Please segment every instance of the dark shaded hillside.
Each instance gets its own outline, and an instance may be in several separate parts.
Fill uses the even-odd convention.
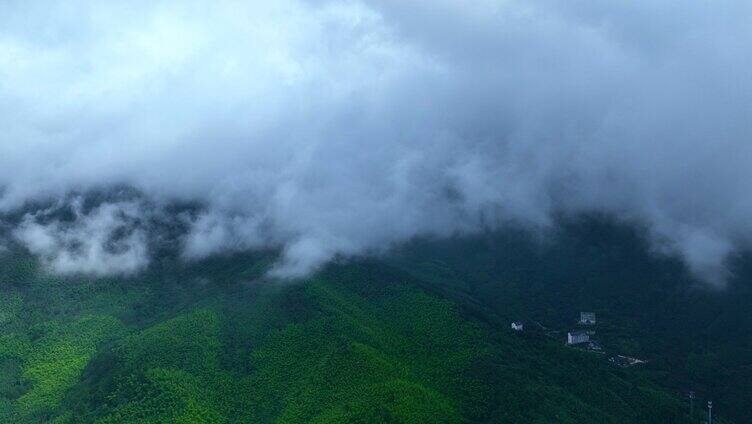
[[[331,266],[311,280],[287,286],[258,281],[270,259],[263,255],[235,255],[187,266],[167,260],[139,278],[92,281],[54,278],[43,274],[27,256],[5,254],[2,265],[2,310],[0,354],[0,416],[4,422],[318,422],[558,422],[585,423],[686,422],[684,403],[649,381],[641,371],[611,368],[600,356],[565,348],[558,342],[533,334],[522,336],[512,334],[474,299],[441,295],[436,281],[418,278],[379,262]]]
[[[683,396],[692,389],[698,393],[698,404],[704,405],[708,397],[714,401],[716,412],[737,422],[752,422],[752,334],[752,259],[741,257],[731,264],[733,275],[726,290],[713,289],[693,280],[679,261],[650,254],[648,244],[636,229],[597,218],[562,223],[560,232],[543,240],[531,238],[527,233],[510,231],[482,238],[416,242],[404,248],[394,261],[397,266],[425,280],[436,281],[449,298],[473,299],[478,306],[507,319],[535,320],[550,328],[564,332],[573,328],[580,311],[594,311],[597,315],[596,337],[608,352],[648,359],[647,369],[654,380]]]

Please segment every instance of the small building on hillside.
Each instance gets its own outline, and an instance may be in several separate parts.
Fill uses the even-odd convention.
[[[520,332],[523,331],[523,323],[521,322],[512,322],[511,326],[512,330]]]
[[[581,312],[580,315],[579,324],[584,325],[595,325],[596,323],[596,318],[595,313],[591,312]]]
[[[572,331],[567,334],[567,345],[574,345],[589,342],[589,336],[586,331]]]

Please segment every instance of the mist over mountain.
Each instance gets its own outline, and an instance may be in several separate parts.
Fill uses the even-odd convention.
[[[478,1],[471,7],[460,1],[183,1],[98,2],[81,0],[55,3],[5,1],[0,14],[0,205],[8,243],[20,243],[58,273],[131,273],[148,266],[156,226],[180,227],[175,242],[185,258],[201,258],[227,250],[281,249],[282,257],[270,273],[280,277],[300,276],[336,257],[377,253],[416,236],[472,234],[511,225],[546,232],[561,214],[604,213],[647,229],[657,254],[679,254],[698,278],[721,287],[727,277],[726,260],[752,243],[752,100],[751,3],[743,1],[694,2],[654,1],[594,3],[581,1]],[[87,206],[87,194],[113,187],[132,187],[139,196],[106,198]],[[176,211],[174,204],[197,205]]]

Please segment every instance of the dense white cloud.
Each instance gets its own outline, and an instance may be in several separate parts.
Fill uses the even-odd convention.
[[[62,273],[86,273],[96,275],[103,275],[111,273],[132,273],[142,269],[148,264],[147,237],[142,228],[134,224],[144,216],[144,205],[132,202],[106,203],[86,212],[82,208],[80,197],[71,201],[72,219],[62,220],[50,215],[58,210],[54,208],[26,215],[21,223],[14,229],[13,235],[55,272]]]
[[[99,2],[78,0],[65,2],[5,1],[0,14],[0,210],[15,210],[26,201],[121,184],[134,186],[158,203],[189,199],[205,205],[185,240],[185,257],[202,257],[224,249],[281,247],[285,253],[274,274],[298,276],[334,256],[377,252],[415,235],[477,232],[511,222],[538,227],[549,226],[551,213],[605,212],[647,224],[658,250],[680,253],[697,274],[710,281],[723,281],[726,256],[752,242],[752,109],[751,6],[745,1],[693,2],[658,1],[604,2],[538,0],[424,1],[157,1]],[[55,251],[67,243],[64,229],[25,222],[17,237],[60,268],[126,271],[140,267],[147,254],[136,249],[138,260],[100,253],[55,260]],[[98,215],[82,216],[77,228],[86,232],[97,228]]]

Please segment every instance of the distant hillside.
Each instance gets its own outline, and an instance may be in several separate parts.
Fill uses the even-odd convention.
[[[697,393],[697,405],[704,407],[708,399],[713,399],[715,414],[740,423],[752,422],[752,334],[752,258],[739,256],[730,266],[733,275],[725,289],[717,289],[693,280],[679,260],[651,254],[647,242],[636,228],[615,223],[607,218],[590,218],[561,222],[558,233],[541,238],[533,238],[528,233],[508,231],[483,237],[415,242],[405,247],[392,261],[394,265],[423,280],[432,282],[432,287],[465,304],[475,303],[477,309],[492,311],[507,320],[520,319],[535,320],[553,330],[565,331],[574,328],[580,311],[595,311],[598,318],[595,337],[609,354],[622,354],[647,359],[648,363],[640,366],[649,373],[651,379],[684,398],[691,389]]]
[[[598,355],[573,350],[543,336],[511,334],[505,316],[517,313],[487,310],[474,299],[447,295],[440,283],[409,274],[381,261],[332,266],[307,281],[285,285],[258,281],[271,260],[265,255],[235,255],[185,266],[166,259],[138,278],[97,280],[56,278],[43,273],[32,259],[20,253],[4,254],[0,268],[0,338],[0,419],[4,422],[266,422],[532,422],[585,423],[686,422],[686,405],[670,391],[660,388],[639,370],[614,368]]]

